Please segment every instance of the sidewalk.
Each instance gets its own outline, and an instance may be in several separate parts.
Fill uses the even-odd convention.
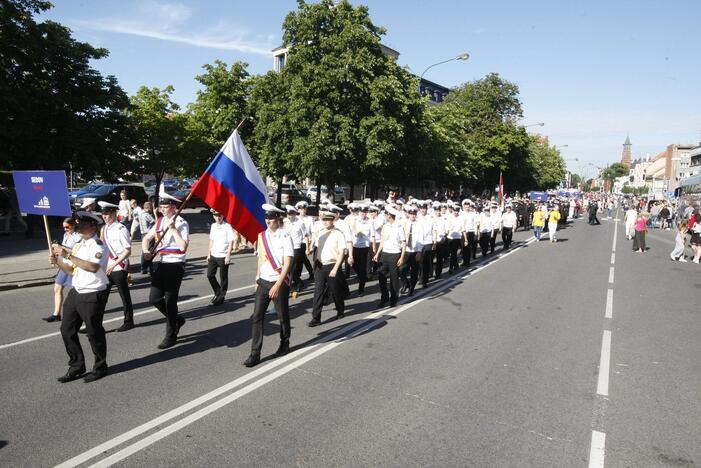
[[[45,232],[41,230],[34,233],[34,238],[26,239],[23,234],[18,233],[5,237],[0,237],[0,291],[19,288],[24,288],[52,284],[57,270],[54,266],[50,265],[48,259],[48,248]],[[207,254],[209,230],[212,220],[208,212],[203,212],[199,210],[184,210],[183,217],[190,223],[190,243],[187,257],[189,261],[205,259]],[[141,253],[141,243],[139,239],[132,241],[132,253],[130,257],[131,271],[138,271]],[[57,231],[52,231],[52,239],[60,239],[63,235]]]

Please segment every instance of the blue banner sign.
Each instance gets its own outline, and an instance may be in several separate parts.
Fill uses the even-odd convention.
[[[53,216],[62,216],[66,217],[72,214],[70,207],[65,171],[12,171],[20,212],[31,214]]]

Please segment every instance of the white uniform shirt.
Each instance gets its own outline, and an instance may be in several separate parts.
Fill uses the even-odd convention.
[[[74,245],[72,255],[80,259],[88,261],[92,263],[99,264],[99,269],[94,273],[76,267],[73,272],[72,283],[74,289],[81,294],[95,292],[106,289],[109,283],[106,273],[108,258],[107,252],[104,245],[96,237],[86,240],[82,240]]]
[[[436,231],[436,237],[438,243],[443,240],[447,234],[446,229],[446,221],[438,211],[438,215],[433,219],[434,223],[434,228]]]
[[[275,282],[279,279],[280,274],[269,261],[264,244],[261,237],[267,234],[267,237],[272,257],[279,267],[282,268],[284,263],[284,257],[294,257],[292,238],[285,229],[279,228],[274,232],[269,229],[259,234],[259,238],[257,244],[258,255],[261,260],[260,271],[260,279],[271,282]]]
[[[115,259],[121,255],[125,249],[131,248],[131,242],[129,230],[121,223],[115,221],[102,227],[101,236],[100,236],[104,246],[108,253],[109,258],[108,265],[110,267],[114,266],[113,271],[120,271],[124,269],[121,265],[116,263]],[[124,260],[125,267],[128,263],[128,258]]]
[[[230,242],[234,242],[235,236],[233,229],[227,222],[224,221],[220,224],[215,222],[211,225],[209,238],[212,242],[212,246],[210,252],[210,256],[216,258],[225,258],[230,252]]]
[[[75,232],[71,233],[69,232],[65,232],[62,241],[61,245],[67,249],[72,250],[76,243],[82,239],[81,235]],[[67,264],[71,264],[70,260],[63,258],[63,262]]]
[[[401,253],[402,249],[402,245],[406,240],[403,224],[395,220],[393,223],[386,223],[382,228],[381,237],[383,244],[383,252],[390,254],[394,254]]]
[[[324,265],[332,265],[336,263],[338,256],[342,254],[346,248],[346,244],[345,235],[338,229],[334,227],[328,230],[322,230],[319,234],[316,245],[317,249],[314,257],[315,261],[320,261]]]
[[[473,210],[466,213],[464,217],[464,221],[463,228],[465,232],[472,232],[477,233],[477,226],[479,218],[479,214]]]
[[[370,247],[371,243],[371,239],[374,234],[374,229],[373,225],[372,220],[367,218],[363,219],[356,219],[354,225],[354,238],[353,247],[358,248],[365,248]]]
[[[492,218],[489,214],[489,212],[485,210],[480,213],[479,218],[479,229],[481,233],[487,233],[491,232],[492,228]]]
[[[354,239],[353,233],[350,226],[346,221],[341,219],[337,219],[334,223],[334,227],[342,232],[346,243],[350,242],[352,243]]]
[[[506,211],[502,216],[502,226],[505,228],[513,228],[515,227],[517,222],[517,218],[516,213],[512,211]]]
[[[434,234],[435,226],[434,219],[428,216],[425,216],[418,220],[421,227],[421,232],[422,236],[420,240],[422,245],[422,246],[429,245],[433,244],[434,240]]]
[[[423,236],[422,228],[421,224],[418,220],[414,221],[407,220],[404,225],[404,228],[406,240],[406,252],[420,252],[423,248],[422,240]]]
[[[501,212],[497,211],[492,213],[491,213],[490,217],[492,224],[492,228],[495,232],[501,229],[501,220],[502,222]]]
[[[284,227],[290,236],[292,240],[294,249],[299,249],[304,240],[307,233],[305,226],[303,221],[298,218],[293,221],[285,220]]]
[[[298,220],[299,218],[303,223],[305,227],[305,231],[310,238],[312,236],[314,220],[311,216],[304,215],[306,216],[298,216]]]
[[[446,222],[447,227],[446,227],[448,239],[459,239],[462,237],[463,223],[463,219],[458,215],[452,214]]]
[[[158,238],[164,236],[163,240],[158,247],[158,251],[161,256],[161,262],[166,263],[173,263],[184,262],[186,259],[186,253],[179,248],[174,234],[167,228],[171,220],[163,216],[158,219],[155,226],[156,232]],[[189,238],[189,224],[182,217],[178,216],[175,222],[175,226],[183,240],[187,242]]]
[[[373,227],[373,234],[375,243],[379,245],[381,238],[381,234],[382,228],[386,221],[385,220],[382,214],[378,213],[374,219],[371,219]]]

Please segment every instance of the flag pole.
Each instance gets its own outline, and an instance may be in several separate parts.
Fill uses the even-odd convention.
[[[52,245],[49,227],[48,223],[48,219],[46,215],[43,215],[44,226],[45,228],[46,236],[49,252],[51,254],[52,254],[52,250],[51,245]]]
[[[186,206],[193,194],[194,185],[188,193],[186,197],[180,205],[176,211],[174,218],[178,217]],[[164,236],[161,237],[156,243],[150,250],[149,253],[153,256],[156,250],[159,246],[162,241]],[[247,117],[243,117],[243,118],[236,127],[234,131],[239,130],[247,119]],[[48,237],[48,227],[47,229],[47,239]]]

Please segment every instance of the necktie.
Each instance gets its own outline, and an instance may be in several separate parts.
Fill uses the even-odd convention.
[[[413,246],[412,241],[412,236],[413,224],[415,223],[410,223],[410,225],[408,237],[408,244],[409,246]]]

